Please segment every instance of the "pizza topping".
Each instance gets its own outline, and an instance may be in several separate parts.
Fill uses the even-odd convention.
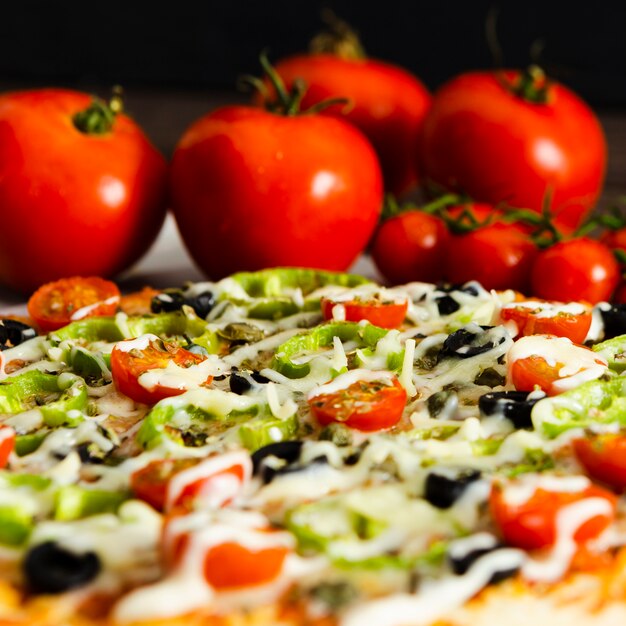
[[[12,319],[0,319],[0,352],[16,346],[36,337],[37,333],[35,329],[28,325],[20,321]]]
[[[95,553],[90,551],[80,554],[75,553],[61,547],[52,541],[47,541],[31,548],[26,555],[23,564],[24,573],[31,591],[38,593],[47,593],[58,594],[82,586],[94,579],[100,571],[101,565],[99,558]]]
[[[426,479],[424,490],[424,498],[429,502],[435,506],[442,509],[448,509],[460,498],[471,484],[480,479],[481,475],[479,471],[473,470],[462,472],[446,474],[439,471],[429,472]]]
[[[490,392],[479,397],[478,405],[481,412],[487,416],[500,416],[510,420],[516,428],[532,428],[531,412],[533,407],[543,394],[538,395],[534,392],[529,393],[525,391],[503,391],[501,392]]]
[[[456,289],[416,283],[388,291],[345,275],[290,269],[239,275],[158,295],[159,314],[84,319],[1,351],[0,420],[6,425],[7,454],[0,444],[0,462],[11,468],[0,475],[0,543],[20,554],[47,541],[78,555],[91,552],[99,559],[102,575],[92,579],[90,588],[121,596],[113,615],[119,622],[164,618],[200,609],[224,613],[276,600],[294,584],[299,598],[315,610],[331,610],[317,590],[336,588],[340,623],[398,623],[429,623],[475,595],[482,587],[518,572],[528,580],[553,581],[563,576],[580,549],[599,550],[598,536],[611,536],[611,546],[623,543],[614,527],[615,496],[591,484],[573,457],[574,452],[589,475],[621,490],[618,445],[623,419],[626,378],[617,376],[624,338],[610,339],[587,350],[562,337],[529,335],[514,342],[502,319],[532,313],[534,328],[589,313],[587,305],[525,302],[513,293],[490,293],[473,283]],[[322,322],[320,300],[329,301],[346,313],[353,300],[362,305],[373,298],[380,307],[405,305],[401,330],[376,327],[366,321]],[[138,373],[135,383],[141,390],[169,388],[178,392],[146,406],[127,395],[111,372],[117,360],[144,359],[154,348],[158,364]],[[550,398],[538,386],[519,383],[519,364],[534,357],[544,361],[538,380],[565,387]],[[526,525],[531,512],[540,528]]]
[[[599,378],[607,371],[608,363],[603,357],[586,348],[576,346],[568,338],[548,335],[535,335],[518,339],[506,356],[509,367],[509,381],[518,391],[533,391],[537,386],[550,395],[554,395],[574,388],[585,382]]]

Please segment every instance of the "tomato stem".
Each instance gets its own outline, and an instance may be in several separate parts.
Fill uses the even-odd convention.
[[[363,60],[367,58],[365,51],[356,32],[346,21],[342,20],[330,9],[326,8],[321,13],[322,21],[326,23],[327,28],[316,35],[310,42],[309,49],[312,54],[331,54],[343,59],[350,60]]]
[[[113,86],[112,95],[108,103],[95,96],[89,106],[85,109],[76,113],[72,118],[73,124],[80,132],[90,135],[101,135],[109,133],[113,126],[116,116],[124,111],[121,86]]]
[[[550,88],[552,83],[543,70],[538,65],[532,64],[522,72],[512,81],[506,81],[508,90],[512,93],[526,101],[537,104],[546,104],[549,98]]]
[[[305,110],[301,110],[301,104],[307,88],[306,82],[300,78],[295,79],[290,89],[287,88],[282,78],[268,60],[267,54],[264,50],[260,55],[260,61],[263,71],[275,94],[276,99],[272,100],[272,93],[263,79],[248,75],[241,76],[238,84],[251,86],[259,91],[264,101],[266,109],[270,112],[287,116],[294,116],[304,113],[313,115],[330,106],[337,105],[350,105],[350,101],[345,98],[332,98],[319,102]]]

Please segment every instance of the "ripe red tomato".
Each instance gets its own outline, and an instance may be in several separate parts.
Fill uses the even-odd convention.
[[[335,306],[339,305],[343,307],[345,321],[359,322],[365,319],[375,326],[391,329],[399,327],[404,321],[408,307],[408,302],[395,302],[393,301],[387,302],[380,300],[364,300],[336,301],[323,297],[321,300],[321,308],[324,319],[329,320],[333,319],[333,310]]]
[[[500,222],[495,222],[465,234],[451,236],[449,243],[445,266],[445,275],[450,282],[459,284],[472,280],[477,280],[487,289],[513,289],[527,294],[530,284],[530,272],[538,252],[537,247],[521,227],[515,224],[507,224]]]
[[[131,474],[130,481],[131,489],[136,497],[145,501],[159,511],[190,511],[197,505],[198,499],[204,498],[210,506],[221,506],[228,504],[237,488],[250,475],[249,458],[244,462],[231,453],[234,462],[223,463],[220,457],[210,457],[206,459],[193,459],[189,458],[177,459],[157,459]],[[226,482],[230,478],[235,480]]]
[[[30,298],[28,302],[28,311],[31,318],[42,331],[47,332],[63,327],[73,321],[89,317],[114,315],[120,302],[120,293],[118,288],[113,282],[97,277],[73,277],[63,279],[42,285]]]
[[[592,311],[588,306],[576,313],[560,308],[558,304],[542,303],[537,308],[515,303],[503,307],[499,315],[503,321],[514,321],[518,330],[518,336],[527,336],[535,334],[552,335],[562,337],[566,337],[575,343],[580,344],[584,342],[592,323]]]
[[[556,83],[545,83],[547,101],[543,103],[529,101],[514,92],[521,78],[520,71],[476,72],[460,75],[446,84],[435,94],[431,108],[425,120],[420,153],[425,179],[445,188],[461,191],[480,201],[493,203],[506,202],[511,205],[540,211],[547,194],[551,193],[551,206],[558,224],[569,231],[573,230],[595,204],[603,184],[607,154],[606,142],[599,122],[587,105],[568,89]]]
[[[144,387],[138,379],[142,375],[150,370],[167,368],[168,363],[172,362],[179,367],[188,368],[204,361],[206,357],[191,352],[173,343],[162,341],[154,335],[144,335],[141,337],[120,342],[115,345],[111,353],[111,372],[113,380],[118,390],[136,402],[147,404],[154,404],[164,398],[184,393],[187,389],[183,381],[178,385],[174,386],[175,381],[169,384],[155,384],[152,388]],[[210,382],[210,377],[204,382]]]
[[[0,468],[5,468],[14,449],[16,440],[16,432],[11,426],[0,426]]]
[[[116,115],[109,131],[97,134],[80,131],[73,123],[73,117],[90,106],[92,99],[86,94],[66,90],[50,89],[0,95],[0,269],[0,283],[20,291],[29,292],[46,282],[77,274],[111,276],[130,266],[147,250],[160,230],[166,207],[166,161],[150,143],[135,122],[123,114]]]
[[[416,185],[419,177],[415,154],[416,147],[420,138],[424,119],[430,105],[431,97],[427,89],[414,75],[394,65],[371,59],[348,59],[332,54],[311,54],[292,57],[278,62],[275,68],[289,87],[298,78],[303,79],[308,87],[302,103],[304,109],[330,98],[340,97],[349,99],[350,105],[334,105],[323,110],[322,114],[347,120],[361,130],[372,143],[380,159],[386,189],[397,195],[404,193]]]
[[[406,402],[406,392],[395,377],[391,384],[377,381],[358,381],[345,388],[332,393],[323,393],[310,397],[308,402],[312,412],[318,422],[323,426],[338,422],[365,432],[378,430],[393,427],[401,418]]]
[[[371,254],[377,268],[391,284],[401,284],[413,281],[438,283],[443,277],[444,261],[448,250],[449,234],[443,220],[438,217],[419,211],[407,211],[384,221],[377,230],[372,243]]]
[[[343,121],[317,115],[283,116],[252,107],[231,106],[214,111],[197,121],[182,137],[173,156],[170,181],[172,207],[185,243],[196,263],[212,278],[219,278],[240,270],[254,270],[274,266],[304,266],[330,270],[345,270],[365,247],[376,225],[382,202],[382,178],[376,156],[370,145],[358,130]]]
[[[580,491],[553,491],[538,487],[527,501],[513,504],[506,499],[506,487],[496,483],[492,489],[489,503],[492,516],[505,542],[510,545],[527,550],[546,548],[553,545],[557,538],[556,518],[559,512],[569,505],[588,499],[597,498],[606,500],[608,504],[607,512],[592,516],[581,524],[574,534],[574,539],[578,544],[582,544],[598,536],[614,519],[617,499],[613,493],[592,484]]]
[[[531,281],[533,294],[541,298],[565,302],[574,301],[586,301],[593,304],[602,301],[608,301],[618,284],[620,277],[619,265],[610,250],[600,242],[584,237],[560,242],[543,251],[538,255],[532,268]]]
[[[621,491],[626,490],[626,436],[622,434],[612,434],[595,435],[591,438],[577,439],[573,440],[573,446],[576,456],[587,472],[592,478],[603,482]]]

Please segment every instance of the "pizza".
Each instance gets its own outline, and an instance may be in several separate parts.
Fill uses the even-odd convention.
[[[0,327],[0,624],[159,625],[463,626],[485,624],[626,624],[626,437],[626,313],[617,305],[531,301],[515,291],[488,292],[475,282],[458,285],[415,283],[387,288],[356,275],[280,267],[162,291],[149,289],[123,297],[110,281],[75,278],[44,286],[29,301],[29,318],[3,318]]]

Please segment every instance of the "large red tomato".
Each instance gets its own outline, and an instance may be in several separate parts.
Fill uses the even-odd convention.
[[[365,247],[375,227],[382,203],[382,179],[376,155],[370,144],[357,129],[342,121],[318,115],[278,115],[256,107],[229,106],[208,114],[192,125],[181,138],[173,156],[170,181],[172,206],[183,238],[195,262],[213,279],[241,270],[255,270],[272,266],[304,266],[332,270],[345,270]]]
[[[146,251],[160,230],[166,207],[166,162],[131,119],[121,113],[109,118],[110,128],[101,133],[78,129],[74,122],[75,115],[87,109],[93,101],[89,95],[67,90],[49,89],[10,93],[0,96],[0,258],[0,283],[24,292],[32,291],[40,285],[64,277],[78,275],[112,276],[131,265]],[[95,111],[86,124],[107,124],[106,113]]]
[[[431,102],[430,94],[423,84],[413,75],[399,67],[373,59],[348,59],[332,54],[295,55],[276,64],[276,69],[288,86],[292,85],[295,79],[302,78],[308,87],[302,103],[304,109],[330,98],[343,97],[350,101],[348,106],[335,105],[322,110],[322,114],[345,119],[359,128],[372,143],[380,159],[386,189],[398,195],[408,190],[418,182],[418,170],[415,158],[415,150],[422,132],[423,122]]]
[[[522,89],[520,71],[467,73],[453,79],[438,91],[424,123],[421,162],[426,179],[435,184],[466,193],[476,200],[496,204],[502,202],[539,211],[547,196],[551,193],[551,208],[557,215],[557,224],[570,231],[579,224],[596,202],[604,180],[607,152],[605,138],[597,118],[586,104],[564,86],[530,78],[526,98],[516,92]],[[540,99],[544,93],[546,102],[531,101]]]

